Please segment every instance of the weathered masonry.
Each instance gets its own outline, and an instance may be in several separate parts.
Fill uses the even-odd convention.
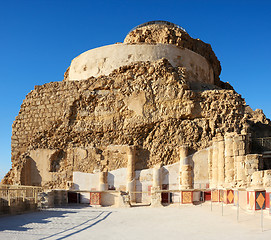
[[[270,188],[270,157],[268,140],[271,135],[271,124],[260,109],[252,110],[241,96],[227,83],[220,81],[221,66],[210,45],[191,37],[183,28],[171,23],[160,21],[153,21],[137,27],[128,33],[124,42],[93,49],[85,52],[73,59],[64,76],[64,81],[53,82],[38,86],[27,95],[12,126],[12,168],[3,181],[3,183],[42,186],[47,189],[65,189],[73,186],[73,190],[130,192],[126,197],[135,202],[153,201],[160,202],[168,199],[172,202],[190,198],[192,189],[225,188]],[[171,190],[174,194],[166,193]]]

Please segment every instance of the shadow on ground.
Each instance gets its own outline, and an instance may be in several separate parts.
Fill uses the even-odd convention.
[[[46,224],[52,221],[49,219],[56,218],[65,218],[68,214],[71,219],[73,214],[78,213],[78,210],[83,213],[85,208],[85,211],[90,214],[94,212],[89,209],[86,209],[86,206],[80,206],[76,205],[71,207],[65,207],[54,209],[45,209],[37,212],[27,213],[19,215],[5,216],[0,217],[0,231],[17,231],[21,232],[33,229],[25,226],[25,225],[30,224]],[[59,234],[65,234],[65,232],[73,230],[85,224],[87,226],[79,230],[73,232],[64,237],[57,238],[62,239],[82,231],[91,227],[102,221],[108,217],[112,212],[104,211],[99,211],[95,210],[96,216],[87,219],[79,224],[78,224],[66,229],[60,229],[61,231],[46,237],[40,239],[45,239],[50,238]],[[89,225],[87,224],[91,221],[95,221]]]

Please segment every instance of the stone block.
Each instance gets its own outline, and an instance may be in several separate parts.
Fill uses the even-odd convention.
[[[258,161],[259,157],[259,154],[248,154],[246,155],[247,161]]]
[[[246,150],[238,150],[238,155],[241,156],[245,155],[246,154]]]
[[[271,187],[271,170],[265,170],[264,173],[263,181],[263,185],[266,187]]]
[[[230,147],[226,145],[226,142],[225,145],[225,157],[232,157],[234,155],[234,151],[233,147]]]
[[[162,198],[160,190],[160,187],[152,187],[151,190],[151,206],[154,207],[158,207],[162,206],[161,201],[162,203]]]
[[[264,171],[257,171],[253,173],[251,177],[252,180],[251,185],[251,186],[255,187],[259,187],[263,186],[263,183]]]
[[[130,195],[128,193],[120,191],[119,196],[119,200],[118,207],[131,207],[130,199]]]

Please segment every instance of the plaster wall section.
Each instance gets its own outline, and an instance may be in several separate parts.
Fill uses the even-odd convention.
[[[193,179],[194,187],[195,189],[208,188],[207,186],[209,185],[209,174],[210,168],[207,168],[208,164],[209,149],[204,149],[202,150],[201,150],[192,155],[193,173]]]
[[[30,151],[29,159],[31,163],[31,183],[28,184],[30,185],[39,186],[45,183],[46,182],[51,181],[53,177],[53,174],[50,169],[51,162],[50,161],[51,156],[55,153],[55,150],[45,149],[41,149],[39,150],[34,150]]]
[[[101,196],[101,205],[104,206],[111,206],[115,205],[115,206],[119,204],[119,193],[117,192],[104,192]]]
[[[151,193],[150,191],[152,186],[156,185],[156,188],[160,188],[161,185],[164,184],[168,185],[168,189],[173,190],[179,190],[179,162],[174,164],[165,166],[161,168],[153,168],[135,171],[135,194],[132,194],[134,202],[141,203],[150,203]],[[73,172],[73,181],[75,190],[99,190],[100,181],[100,177],[101,173],[91,173]],[[126,191],[127,175],[127,168],[117,169],[118,170],[109,171],[107,175],[107,181],[109,189],[119,191]],[[82,197],[84,202],[89,202],[89,193],[82,193]],[[115,196],[110,196],[108,202],[114,202]],[[157,171],[158,176],[154,177],[154,171]],[[158,181],[155,185],[154,181]],[[104,201],[107,201],[105,198]]]
[[[179,176],[179,163],[174,163],[176,164],[167,165],[162,167],[161,171],[162,177],[162,184],[167,184],[169,185],[169,189],[176,190],[180,189],[179,188],[180,177]]]
[[[75,190],[83,190],[88,191],[92,190],[97,191],[99,190],[99,173],[92,174],[90,173],[77,172],[73,172],[73,181]]]
[[[136,186],[136,190],[134,190],[138,193],[134,194],[135,196],[135,201],[138,203],[150,203],[150,197],[151,191],[150,193],[151,187],[155,185],[154,180],[154,178],[157,182],[156,183],[157,187],[159,186],[160,182],[160,169],[154,168],[153,169],[149,169],[139,170],[135,171]],[[155,177],[154,171],[157,171],[157,175]]]
[[[113,170],[108,172],[108,183],[109,189],[114,189],[118,191],[126,191],[127,175],[127,168],[120,168],[122,169]]]
[[[168,59],[173,67],[185,67],[186,69],[187,81],[193,81],[214,84],[214,75],[212,67],[204,57],[188,49],[178,47],[171,44],[157,44],[117,44],[96,48],[83,53],[74,59],[72,61],[69,71],[68,80],[74,81],[77,80],[85,80],[91,77],[97,77],[103,75],[108,75],[115,69],[117,69],[122,66],[128,65],[135,62],[144,61],[155,61],[164,58]]]

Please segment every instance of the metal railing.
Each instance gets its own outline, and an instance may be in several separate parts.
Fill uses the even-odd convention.
[[[265,137],[263,138],[252,138],[251,145],[251,149],[253,153],[262,153],[267,151],[271,151],[271,137]]]

